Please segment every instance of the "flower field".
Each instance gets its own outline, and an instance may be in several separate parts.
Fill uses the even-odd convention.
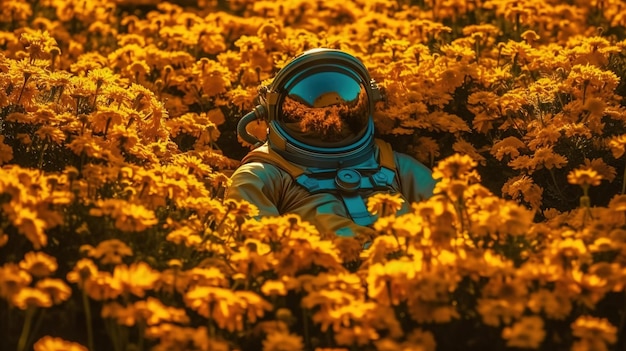
[[[620,0],[361,0],[323,1],[187,0],[174,3],[145,0],[2,0],[0,13],[0,350],[71,351],[236,351],[309,351],[560,350],[583,351],[626,350],[626,5]],[[320,232],[294,215],[249,220],[256,210],[252,204],[221,200],[231,172],[250,147],[235,134],[237,121],[254,107],[256,94],[291,57],[316,46],[343,49],[362,59],[385,94],[374,115],[378,136],[432,168],[438,182],[434,198],[411,205],[411,213],[396,217],[399,198],[387,195],[370,197],[367,208],[379,214],[375,238],[348,238]],[[250,132],[262,136],[266,126],[261,122],[251,126]]]

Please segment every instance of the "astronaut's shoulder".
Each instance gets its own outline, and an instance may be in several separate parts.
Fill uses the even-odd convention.
[[[256,167],[263,167],[267,165],[273,166],[284,172],[288,173],[290,175],[295,179],[296,178],[305,172],[305,168],[297,165],[287,160],[275,151],[270,148],[265,144],[250,152],[243,158],[241,167],[251,163],[256,164]]]
[[[410,169],[414,171],[418,171],[426,173],[432,173],[432,170],[424,164],[413,157],[407,154],[395,151],[394,150],[394,154],[396,161],[397,166],[399,170]]]

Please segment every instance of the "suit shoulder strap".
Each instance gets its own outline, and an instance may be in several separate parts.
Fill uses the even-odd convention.
[[[379,162],[380,166],[387,168],[391,170],[396,171],[396,166],[394,153],[391,145],[385,141],[381,139],[374,139],[379,149]]]
[[[242,164],[252,162],[264,162],[269,163],[280,168],[290,174],[292,178],[296,178],[301,175],[305,173],[305,169],[301,168],[286,160],[281,156],[277,153],[273,151],[269,148],[267,144],[265,144],[251,151],[243,158],[241,162]]]

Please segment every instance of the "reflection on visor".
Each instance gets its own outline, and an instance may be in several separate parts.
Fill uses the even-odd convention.
[[[363,85],[350,76],[337,72],[320,72],[302,79],[286,92],[286,96],[282,103],[280,115],[282,124],[286,127],[286,131],[295,138],[301,141],[314,144],[321,142],[349,142],[359,136],[366,129],[369,117],[369,103],[367,93]]]

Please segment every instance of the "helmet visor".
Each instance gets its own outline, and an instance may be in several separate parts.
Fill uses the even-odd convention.
[[[348,72],[342,71],[321,71],[303,76],[296,76],[287,84],[282,100],[279,104],[279,121],[286,132],[299,141],[312,145],[323,146],[329,143],[333,146],[346,145],[359,138],[366,130],[370,115],[370,106],[367,91],[360,79]]]

